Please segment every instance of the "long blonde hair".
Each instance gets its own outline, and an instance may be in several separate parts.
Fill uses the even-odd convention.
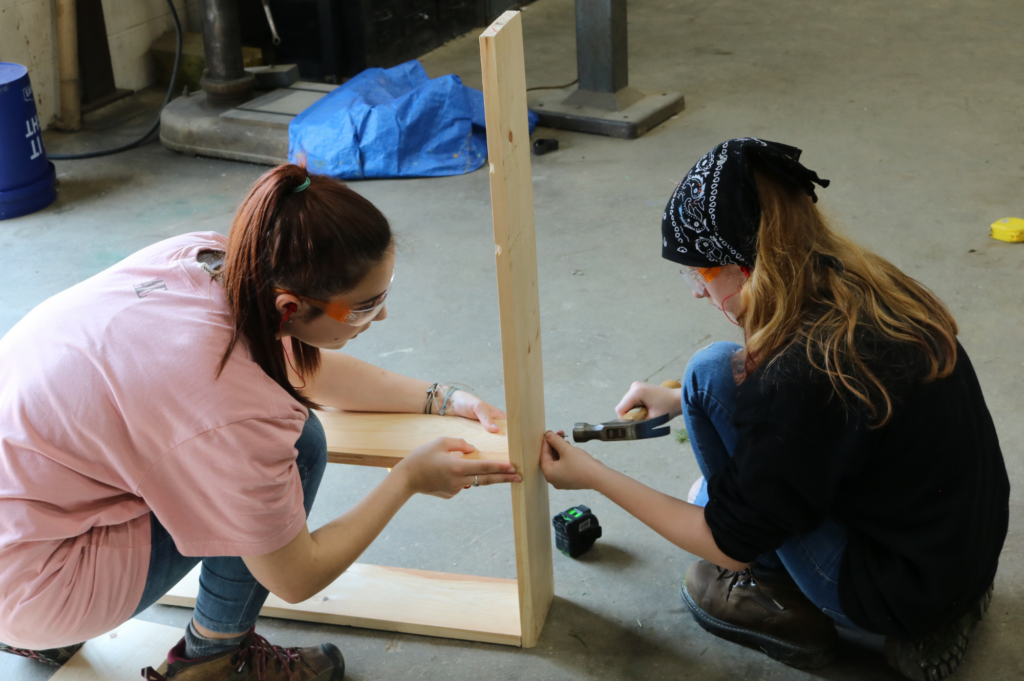
[[[915,379],[927,382],[948,376],[955,366],[957,324],[944,304],[932,292],[881,257],[865,249],[830,228],[824,216],[807,195],[759,170],[754,170],[762,212],[756,248],[757,261],[741,294],[740,320],[745,332],[748,369],[771,363],[793,344],[803,346],[811,367],[826,374],[839,398],[847,402],[853,401],[865,409],[872,427],[881,427],[892,417],[894,402],[891,387],[877,371],[883,359],[872,352],[880,346],[898,345],[915,353],[923,370]]]

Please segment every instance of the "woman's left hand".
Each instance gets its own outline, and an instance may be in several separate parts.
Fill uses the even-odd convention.
[[[496,433],[500,431],[499,427],[494,421],[498,419],[507,419],[506,414],[501,410],[485,402],[475,395],[463,390],[457,390],[451,395],[452,407],[447,413],[473,420],[478,420],[489,432]]]

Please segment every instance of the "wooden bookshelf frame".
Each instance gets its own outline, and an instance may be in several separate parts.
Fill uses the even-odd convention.
[[[505,12],[480,37],[505,389],[507,421],[498,435],[469,420],[407,414],[361,414],[324,411],[320,416],[327,434],[330,462],[390,468],[414,448],[438,436],[462,437],[479,448],[478,457],[514,463],[524,482],[511,485],[517,579],[511,580],[356,564],[319,595],[294,606],[270,595],[261,615],[527,647],[535,647],[553,597],[553,573],[547,484],[538,463],[545,425],[536,248],[521,18],[519,12]],[[193,606],[198,589],[198,567],[159,602],[170,605]]]

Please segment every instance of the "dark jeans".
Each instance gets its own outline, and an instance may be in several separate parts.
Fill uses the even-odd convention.
[[[197,623],[211,631],[221,633],[244,632],[254,626],[269,592],[255,580],[240,557],[187,557],[180,554],[171,536],[151,512],[152,549],[145,590],[135,615],[151,606],[194,568],[197,563],[202,562],[199,591],[193,617]],[[298,452],[296,461],[304,495],[304,507],[308,516],[327,464],[327,447],[323,426],[311,410],[302,433],[295,445]]]
[[[742,347],[734,343],[718,342],[697,352],[688,363],[683,383],[682,398],[683,414],[693,451],[705,480],[695,501],[695,505],[704,506],[708,503],[707,480],[723,469],[735,451],[739,434],[733,423],[737,389],[731,362],[733,354]],[[756,562],[770,568],[784,566],[804,594],[836,622],[848,628],[858,629],[841,610],[837,585],[840,566],[846,549],[848,532],[847,527],[832,519],[826,519],[819,528],[808,534],[789,537],[777,551],[760,556]]]

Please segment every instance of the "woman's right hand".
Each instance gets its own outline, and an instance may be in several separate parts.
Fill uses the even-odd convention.
[[[616,407],[616,412],[620,418],[634,407],[643,406],[648,409],[648,418],[654,418],[668,413],[673,419],[682,413],[680,388],[668,388],[642,382],[634,382],[629,390]]]
[[[557,489],[562,490],[591,489],[595,483],[597,472],[604,466],[584,450],[574,446],[564,439],[564,432],[546,431],[543,441],[540,462],[541,468],[548,482]]]
[[[512,464],[478,459],[467,459],[461,455],[475,452],[476,448],[462,439],[450,438],[438,438],[414,450],[392,469],[404,476],[407,487],[412,492],[450,499],[478,479],[480,486],[500,483],[510,483],[523,481]]]

